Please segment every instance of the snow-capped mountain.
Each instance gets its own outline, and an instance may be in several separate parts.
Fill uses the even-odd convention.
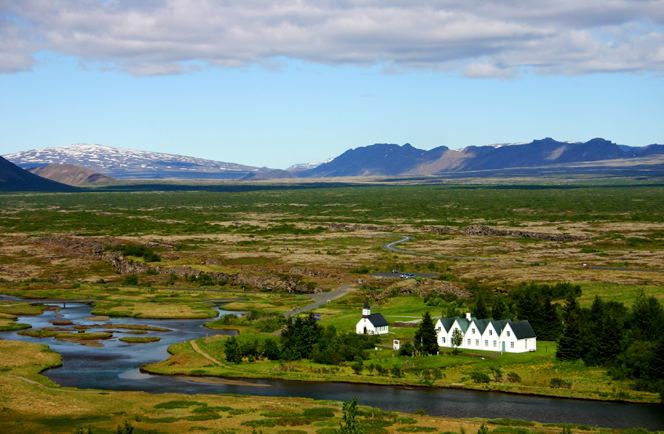
[[[313,169],[323,164],[325,164],[330,162],[335,159],[334,158],[333,156],[333,158],[329,158],[326,160],[322,162],[310,163],[301,163],[292,165],[285,170],[291,172]]]
[[[119,179],[158,179],[169,178],[192,179],[236,179],[252,172],[264,171],[259,168],[237,164],[171,154],[111,147],[94,144],[74,144],[66,146],[38,149],[5,155],[4,158],[23,168],[43,167],[52,164],[73,164]]]

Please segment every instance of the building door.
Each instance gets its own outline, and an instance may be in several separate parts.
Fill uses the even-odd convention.
[[[503,340],[502,345],[502,351],[505,351],[505,343]]]

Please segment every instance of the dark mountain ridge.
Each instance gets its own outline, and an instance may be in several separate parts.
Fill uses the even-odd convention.
[[[21,168],[5,159],[0,156],[0,191],[78,191],[77,188],[47,179],[31,173]]]
[[[585,142],[558,142],[551,137],[522,144],[478,146],[472,146],[459,150],[452,150],[443,146],[435,148],[429,151],[417,149],[408,144],[401,146],[393,144],[378,144],[348,150],[333,160],[315,168],[297,173],[299,177],[370,176],[423,175],[440,175],[451,173],[471,172],[517,168],[529,168],[608,160],[637,158],[664,154],[664,145],[651,145],[644,147],[634,147],[622,146],[600,138],[596,138]]]

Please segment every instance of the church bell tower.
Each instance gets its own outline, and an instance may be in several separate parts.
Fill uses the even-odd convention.
[[[367,318],[371,315],[371,311],[368,299],[365,299],[365,302],[362,311],[362,316],[363,318]]]

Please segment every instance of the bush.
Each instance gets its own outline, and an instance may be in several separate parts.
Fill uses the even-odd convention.
[[[470,375],[471,380],[476,383],[489,384],[491,380],[490,381],[490,377],[487,374],[479,372],[472,372]]]
[[[123,285],[127,285],[134,286],[139,284],[139,281],[137,276],[133,275],[129,275],[125,277],[122,282]]]
[[[190,401],[177,400],[175,401],[169,401],[154,405],[154,408],[161,409],[166,409],[187,408],[193,406],[200,406],[207,407],[207,404],[202,402]]]
[[[432,432],[437,431],[437,429],[433,427],[415,426],[406,426],[397,428],[398,433],[399,432]]]
[[[253,428],[260,427],[272,427],[276,426],[276,423],[274,419],[259,419],[255,420],[251,420],[240,423],[244,426],[255,427]]]
[[[508,381],[514,383],[521,382],[522,379],[521,378],[518,374],[514,372],[511,372],[507,374],[507,377]]]
[[[427,412],[425,410],[421,409],[417,409],[415,412],[415,414],[423,416],[428,416]]]
[[[555,377],[551,379],[550,383],[550,387],[553,388],[563,388],[570,389],[572,385],[572,383],[564,380],[560,378]]]
[[[500,419],[495,419],[487,420],[487,422],[493,424],[497,425],[512,426],[532,426],[536,425],[532,422],[514,419],[502,418],[498,418]]]
[[[311,419],[321,419],[334,417],[334,413],[333,409],[329,408],[307,408],[303,412],[304,417]]]
[[[413,418],[407,417],[400,417],[398,418],[397,418],[396,422],[400,424],[416,424],[417,422],[417,420]]]

